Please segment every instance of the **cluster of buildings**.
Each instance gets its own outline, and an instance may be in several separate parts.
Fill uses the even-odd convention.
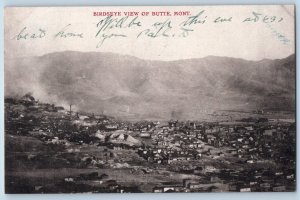
[[[216,123],[205,123],[187,122],[185,123],[176,121],[174,122],[169,122],[169,125],[163,126],[159,126],[146,132],[141,131],[140,137],[145,138],[145,136],[151,139],[152,145],[146,146],[142,149],[139,149],[139,154],[149,161],[156,161],[160,158],[174,160],[183,160],[200,159],[202,155],[211,155],[210,148],[204,148],[210,146],[215,148],[226,147],[226,152],[222,151],[218,152],[218,156],[224,156],[226,153],[236,157],[246,159],[248,163],[254,163],[261,159],[268,159],[283,160],[286,162],[294,162],[293,152],[295,152],[295,124],[285,123],[278,123],[274,124],[270,123],[248,124],[237,124],[227,125]],[[291,155],[285,154],[284,149],[290,151]]]
[[[166,192],[237,191],[241,192],[264,191],[293,191],[295,187],[296,129],[294,123],[271,120],[264,118],[252,119],[243,119],[239,121],[223,122],[171,121],[167,122],[149,121],[132,122],[118,121],[103,115],[90,115],[73,112],[57,106],[38,102],[30,95],[26,95],[18,100],[11,98],[5,98],[5,125],[6,133],[18,135],[31,135],[49,143],[66,145],[71,142],[79,145],[94,144],[102,145],[117,151],[128,149],[135,150],[138,155],[154,166],[166,166],[174,172],[192,174],[201,177],[201,182],[197,179],[185,179],[181,185],[175,184],[159,185],[153,188],[153,192]],[[111,143],[102,133],[112,132],[122,130],[127,134],[118,134],[116,140],[130,138],[127,142]],[[205,163],[208,160],[220,162],[227,166],[234,165],[241,166],[240,169],[216,167]],[[69,177],[64,182],[77,182],[85,178],[75,178]],[[129,191],[119,186],[109,191]],[[137,143],[135,139],[141,141],[142,145],[130,145],[131,141]],[[94,174],[91,179],[98,181],[99,177]],[[185,166],[190,162],[198,163],[192,166]]]
[[[201,180],[195,179],[184,179],[182,184],[177,184],[163,185],[157,186],[153,188],[153,192],[280,192],[291,191],[295,189],[294,183],[293,176],[289,175],[286,175],[286,173],[281,171],[273,172],[275,171],[269,169],[267,170],[243,170],[239,171],[227,170],[222,170],[217,173],[206,173],[206,175],[201,177]]]
[[[277,122],[275,123],[263,120],[263,122],[251,123],[208,123],[186,122],[171,121],[168,125],[162,126],[157,126],[155,130],[150,131],[150,137],[153,144],[139,149],[138,154],[151,163],[160,164],[172,165],[172,163],[178,167],[184,161],[200,161],[207,158],[218,160],[219,159],[229,165],[241,165],[241,168],[233,170],[227,169],[218,169],[211,172],[207,172],[205,164],[188,168],[183,165],[178,172],[192,174],[202,176],[217,177],[219,183],[226,183],[226,187],[221,190],[246,192],[255,191],[289,191],[295,189],[295,167],[296,137],[295,124],[291,123]],[[203,186],[203,180],[190,187],[183,188],[198,191],[204,191],[211,190],[216,191],[221,189],[213,187],[209,189]],[[274,168],[268,167],[268,161],[277,167]],[[165,192],[166,189],[162,189],[155,188],[154,192],[156,191]],[[176,186],[174,190],[178,189],[183,187]]]

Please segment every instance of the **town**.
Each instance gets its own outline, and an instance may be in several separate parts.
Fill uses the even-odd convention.
[[[67,108],[52,104],[39,102],[30,93],[20,98],[5,97],[5,127],[6,175],[5,179],[6,191],[10,193],[79,193],[117,192],[122,193],[133,192],[271,192],[295,191],[296,143],[296,132],[295,121],[284,118],[274,118],[268,117],[261,111],[255,111],[255,115],[245,118],[216,121],[196,121],[171,119],[167,121],[125,121],[106,115],[73,111],[71,105]]]

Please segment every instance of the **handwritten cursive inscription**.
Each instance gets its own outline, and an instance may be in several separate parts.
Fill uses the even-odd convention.
[[[79,38],[83,38],[83,33],[75,33],[71,31],[69,31],[69,29],[71,26],[71,24],[69,24],[67,25],[57,33],[53,36],[56,38],[71,38],[69,37],[75,38],[73,37]]]
[[[36,31],[33,33],[27,30],[27,27],[24,27],[17,35],[12,38],[12,39],[21,40],[36,39],[40,39],[45,37],[46,35],[46,30],[45,30],[41,28],[40,28]]]
[[[108,16],[101,20],[97,23],[97,27],[98,29],[96,34],[95,37],[100,39],[100,40],[96,46],[96,48],[99,48],[104,42],[105,41],[111,38],[120,37],[127,37],[127,35],[126,34],[113,32],[112,31],[125,28],[129,28],[140,27],[142,26],[141,21],[140,22],[138,15],[133,18],[127,16],[119,18],[115,18],[111,16]]]
[[[176,38],[176,37],[185,38],[197,31],[201,31],[201,27],[208,23],[218,26],[222,24],[225,25],[233,22],[246,24],[262,24],[273,25],[276,23],[281,23],[284,21],[283,17],[274,15],[267,13],[263,13],[255,11],[250,11],[244,18],[236,19],[229,15],[225,16],[210,16],[210,13],[203,9],[195,14],[188,13],[182,16],[181,21],[175,20],[168,16],[172,16],[170,12],[162,16],[167,16],[167,18],[158,18],[156,12],[151,13],[147,12],[121,12],[117,15],[103,15],[101,19],[97,21],[96,26],[95,39],[96,37],[96,48],[100,48],[105,43],[114,39],[130,37],[141,38]],[[18,40],[16,41],[23,40],[42,39],[49,35],[56,39],[80,39],[84,38],[84,33],[81,31],[74,31],[72,24],[67,24],[67,25],[50,34],[50,30],[42,28],[34,29],[30,29],[25,26],[11,39]],[[277,30],[275,26],[267,26],[275,37],[285,45],[291,41],[282,32],[282,30]],[[149,24],[144,21],[145,17],[151,14],[153,16],[152,20],[157,19]],[[101,17],[99,14],[93,16]]]
[[[151,28],[146,29],[140,32],[137,36],[137,38],[138,38],[143,35],[153,38],[155,38],[161,36],[166,37],[170,37],[170,34],[168,33],[172,28],[170,19],[168,19],[162,22],[157,22],[153,24]]]

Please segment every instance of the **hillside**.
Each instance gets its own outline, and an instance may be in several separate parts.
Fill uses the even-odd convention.
[[[272,60],[265,59],[261,61],[250,61],[234,58],[209,56],[204,58],[173,61],[157,61],[143,60],[135,57],[108,53],[101,53],[91,52],[87,53],[66,51],[48,54],[43,56],[5,60],[5,96],[22,96],[30,91],[38,100],[65,106],[69,104],[74,104],[76,109],[82,111],[105,114],[127,119],[198,119],[217,110],[223,110],[227,109],[234,110],[252,110],[259,109],[288,110],[295,110],[295,56],[292,55],[284,59]]]

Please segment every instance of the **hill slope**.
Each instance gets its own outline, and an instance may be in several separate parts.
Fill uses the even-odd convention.
[[[197,119],[208,113],[222,109],[245,110],[262,109],[295,110],[295,56],[292,55],[284,59],[274,60],[250,61],[234,58],[209,56],[204,58],[173,61],[156,61],[142,60],[135,57],[121,55],[110,53],[99,53],[93,52],[87,53],[67,51],[63,52],[53,53],[38,57],[23,58],[5,61],[5,96],[23,95],[28,92],[32,92],[34,96],[42,101],[51,102],[64,105],[75,104],[78,110],[106,114],[129,119],[167,119],[171,118],[184,119]]]

